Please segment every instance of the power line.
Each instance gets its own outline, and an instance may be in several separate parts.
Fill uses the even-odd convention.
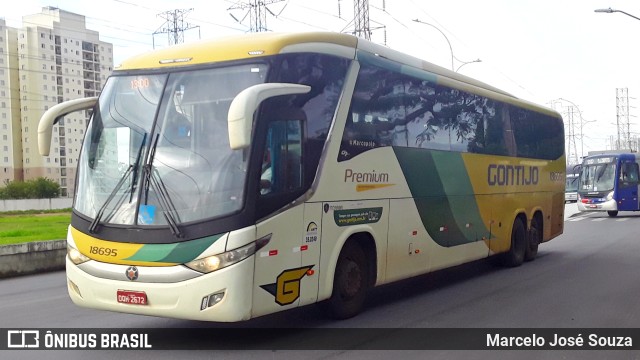
[[[61,26],[56,26],[55,29],[59,29],[68,32],[76,33],[86,35],[88,31],[79,30],[76,28]],[[76,14],[82,16],[86,19],[92,19],[111,24],[115,23],[111,20],[102,19],[78,14]],[[21,23],[24,27],[26,25],[30,25],[33,27],[42,27],[42,24],[23,20],[22,18]],[[127,33],[135,32],[125,28],[117,27],[110,25],[99,25],[106,27],[114,29],[129,32]],[[75,19],[65,19],[65,22],[73,22],[86,25],[87,22]],[[55,15],[45,13],[41,13],[36,15],[38,15],[51,17],[56,19]],[[151,33],[150,29],[149,32],[136,32],[137,34],[147,35]],[[115,39],[135,42],[124,38],[117,38]],[[98,31],[86,28],[86,30],[93,31],[99,34]],[[44,27],[49,30],[54,29],[49,27]],[[135,29],[137,28],[135,27],[128,26],[131,28]],[[15,18],[11,20],[18,22]],[[148,30],[143,28],[138,28],[137,29]],[[59,9],[62,11],[66,11],[67,10]],[[20,30],[20,27],[15,29]]]
[[[349,33],[357,37],[372,41],[371,37],[374,30],[384,29],[384,39],[383,44],[386,45],[387,41],[386,26],[370,18],[370,7],[374,7],[369,4],[369,0],[353,0],[353,18],[342,28],[341,33]],[[338,0],[338,18],[342,20],[341,0]],[[378,25],[374,27],[370,25],[374,23]],[[383,0],[383,10],[386,6]]]
[[[249,32],[264,32],[269,31],[267,27],[266,16],[267,12],[276,18],[278,16],[270,10],[267,6],[275,3],[285,1],[283,0],[249,0],[248,2],[240,1],[227,9],[227,11],[236,10],[248,10],[240,20],[230,12],[230,16],[239,23],[242,23],[248,16],[250,21]],[[285,9],[283,8],[280,13]]]
[[[437,25],[448,33],[452,35],[452,37],[466,47],[469,48],[469,46],[462,41],[459,37],[457,37],[455,33],[449,30],[444,26],[435,18],[428,13],[418,4],[413,0],[407,0],[413,4],[413,8],[415,8],[422,12],[422,13],[433,21],[433,23]],[[528,93],[532,96],[536,96],[534,94],[522,85],[507,75],[498,68],[491,66],[491,63],[484,60],[483,63],[490,66],[495,71],[507,80]],[[455,58],[459,61],[461,60]]]
[[[155,35],[166,33],[168,36],[168,41],[169,45],[179,44],[184,42],[184,32],[191,29],[198,28],[200,38],[200,27],[192,25],[186,22],[185,21],[185,17],[189,12],[193,11],[193,8],[189,9],[177,9],[170,11],[166,11],[157,15],[165,19],[165,23],[153,33],[153,48],[155,48]]]
[[[617,149],[623,149],[633,151],[631,141],[632,143],[630,128],[629,99],[628,92],[628,88],[616,88],[616,114],[617,136]]]
[[[367,40],[371,40],[371,33],[369,13],[369,4],[368,0],[354,0],[354,24],[355,26],[353,32],[355,36],[363,38]]]
[[[83,15],[80,15],[85,17],[88,20],[93,20],[84,22],[85,24],[89,24],[93,21],[98,21],[102,24],[95,24],[96,26],[109,28],[129,33],[134,33],[147,36],[154,33],[152,29],[140,27],[134,27],[127,24],[115,22],[111,19],[105,19]],[[121,42],[149,45],[148,41],[138,41],[128,38],[105,35],[104,32],[101,33],[96,30],[86,29],[88,30],[98,32],[101,39],[112,39]],[[245,30],[205,20],[193,18],[193,20],[198,22],[198,23],[211,25],[237,31],[245,31]],[[75,28],[59,26],[55,28],[71,32],[81,34],[86,34],[86,32]],[[159,10],[137,5],[125,1],[114,0],[113,1],[128,5],[140,7],[158,12],[161,10]],[[22,21],[23,25],[41,26],[42,25],[28,21]],[[74,19],[65,19],[65,21],[80,23],[84,23],[80,20]],[[115,26],[105,24],[119,24],[128,27],[129,29]],[[55,17],[53,14],[38,14],[41,15]],[[144,31],[132,31],[131,29],[138,29]],[[18,22],[17,18],[11,20]],[[67,10],[61,9],[63,11]]]

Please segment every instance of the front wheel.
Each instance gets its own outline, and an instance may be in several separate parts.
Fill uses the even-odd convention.
[[[618,211],[607,211],[608,216],[611,217],[616,217],[618,213]]]
[[[369,286],[369,269],[365,253],[361,247],[356,243],[352,241],[346,244],[341,252],[337,262],[334,278],[332,295],[323,305],[329,316],[338,319],[346,319],[355,316],[362,310]]]

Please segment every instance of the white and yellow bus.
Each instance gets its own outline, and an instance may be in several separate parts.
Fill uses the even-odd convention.
[[[107,81],[99,98],[77,99],[54,106],[40,119],[40,153],[48,154],[55,121],[73,111],[93,109],[79,160],[66,263],[69,296],[79,306],[120,312],[211,321],[239,321],[321,301],[335,318],[348,318],[360,312],[369,288],[498,254],[512,267],[535,258],[539,245],[563,232],[565,155],[562,118],[556,112],[519,99],[483,83],[356,37],[331,33],[273,34],[245,35],[176,46],[143,54],[124,62]]]

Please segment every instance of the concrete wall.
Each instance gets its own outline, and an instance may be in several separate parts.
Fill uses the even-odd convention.
[[[64,269],[65,265],[66,247],[66,240],[54,240],[52,241],[31,242],[22,244],[6,245],[0,246],[0,278],[31,274]]]
[[[50,199],[34,199],[4,200],[0,200],[0,212],[5,211],[13,211],[36,210],[47,210],[71,208],[73,200],[72,198],[54,198]]]

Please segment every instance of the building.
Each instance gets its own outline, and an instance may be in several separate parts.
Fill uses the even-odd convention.
[[[6,180],[23,180],[22,163],[22,149],[20,121],[20,111],[18,75],[17,35],[17,30],[6,27],[4,20],[0,19],[0,147],[2,151],[0,153],[0,184],[4,184]],[[17,141],[13,141],[14,137]]]
[[[61,184],[62,196],[73,196],[77,161],[88,120],[88,113],[76,113],[66,116],[54,129],[50,157],[39,156],[37,142],[37,130],[40,117],[48,108],[67,100],[98,95],[113,67],[113,44],[100,41],[98,32],[86,28],[85,17],[53,7],[44,7],[41,13],[22,17],[22,27],[16,29],[7,27],[4,20],[0,20],[0,150],[0,182],[15,180],[29,180],[44,176]]]

